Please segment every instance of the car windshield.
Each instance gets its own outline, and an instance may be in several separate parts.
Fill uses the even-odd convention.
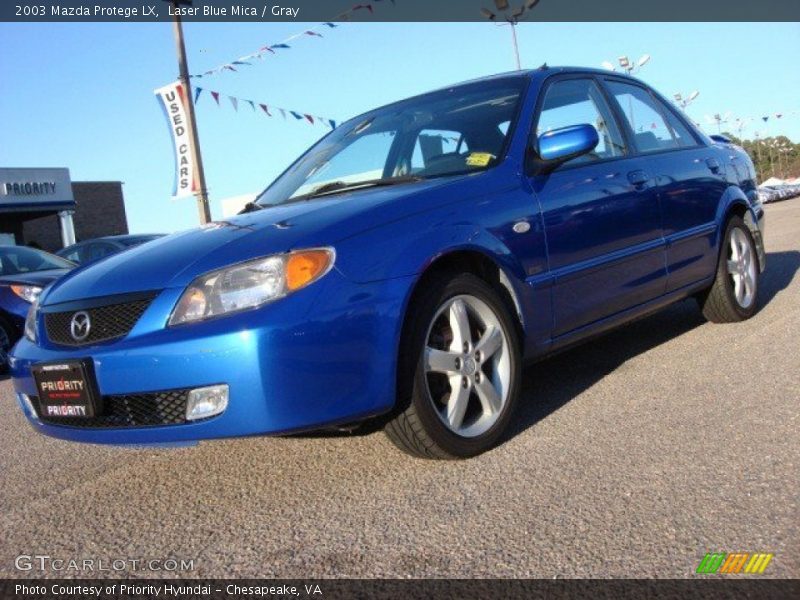
[[[71,269],[76,265],[69,261],[43,251],[31,248],[18,246],[0,247],[0,276],[13,275],[52,269]]]
[[[256,206],[267,206],[371,187],[407,183],[423,179],[475,172],[490,168],[502,159],[526,79],[520,76],[459,86],[427,94],[378,109],[349,121],[324,138],[297,161],[256,199]]]

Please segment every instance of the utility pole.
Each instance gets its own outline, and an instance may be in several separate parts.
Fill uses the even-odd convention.
[[[211,222],[210,209],[197,128],[194,109],[194,101],[190,84],[190,80],[181,20],[177,8],[181,5],[191,5],[192,0],[165,0],[172,4],[174,16],[174,30],[179,71],[179,80],[186,95],[188,129],[191,137],[192,153],[192,158],[195,165],[199,186],[199,190],[195,193],[200,223],[204,225]]]
[[[495,6],[498,12],[505,13],[500,17],[511,27],[512,35],[513,47],[517,70],[521,70],[521,63],[516,28],[520,20],[524,17],[525,13],[532,10],[538,4],[540,0],[525,0],[516,9],[512,10],[508,0],[494,0]],[[481,12],[484,17],[493,22],[497,20],[498,16],[495,12],[487,8],[482,8]]]

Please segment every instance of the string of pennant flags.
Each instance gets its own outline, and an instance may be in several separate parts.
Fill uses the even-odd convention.
[[[384,0],[371,0],[371,2],[355,4],[351,8],[336,16],[330,21],[321,23],[312,28],[297,33],[277,43],[262,46],[257,51],[241,56],[236,59],[200,73],[189,76],[197,79],[214,76],[226,72],[238,73],[240,68],[253,66],[255,61],[262,61],[265,57],[276,55],[292,48],[290,42],[300,39],[323,38],[321,31],[331,31],[339,26],[332,21],[347,21],[355,12],[364,11],[374,14],[374,3],[379,3]],[[396,0],[389,0],[393,5]]]
[[[199,87],[193,87],[194,103],[196,105],[202,94],[207,91],[219,108],[221,105],[220,97],[225,96],[235,112],[239,112],[239,105],[247,105],[256,113],[260,110],[265,116],[270,117],[280,114],[285,121],[290,117],[297,121],[306,122],[311,125],[320,125],[334,129],[337,127],[337,121],[331,118],[314,115],[302,111],[285,108],[249,99],[245,99],[229,95]]]

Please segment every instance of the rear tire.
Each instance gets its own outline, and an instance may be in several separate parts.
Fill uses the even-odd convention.
[[[708,290],[697,298],[705,318],[713,323],[729,323],[743,321],[753,316],[758,308],[759,266],[754,241],[744,221],[739,216],[732,216],[728,221],[723,237],[715,280]]]
[[[482,453],[496,444],[504,433],[513,414],[519,393],[521,369],[519,342],[516,328],[506,304],[497,292],[483,280],[470,273],[446,275],[424,288],[409,307],[403,333],[398,364],[398,411],[385,426],[384,431],[392,442],[402,450],[412,455],[425,458],[448,459],[466,458]]]

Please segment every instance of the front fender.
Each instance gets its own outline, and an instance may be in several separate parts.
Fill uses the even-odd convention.
[[[526,281],[530,269],[545,267],[543,230],[538,215],[526,215],[532,226],[526,238],[515,234],[508,240],[525,248],[530,253],[521,259],[519,249],[515,247],[513,251],[501,236],[531,205],[517,204],[508,195],[496,200],[503,208],[509,211],[488,228],[464,219],[464,215],[474,215],[478,221],[486,206],[471,206],[466,202],[428,213],[422,218],[409,219],[372,230],[337,244],[337,267],[344,276],[359,283],[409,277],[413,283],[408,287],[402,306],[405,312],[416,284],[430,265],[445,255],[458,252],[477,252],[491,261],[501,270],[501,282],[511,294],[525,338],[525,355],[539,354],[542,350],[539,346],[549,340],[552,323],[550,289],[533,289]],[[475,204],[493,201],[486,199]]]

